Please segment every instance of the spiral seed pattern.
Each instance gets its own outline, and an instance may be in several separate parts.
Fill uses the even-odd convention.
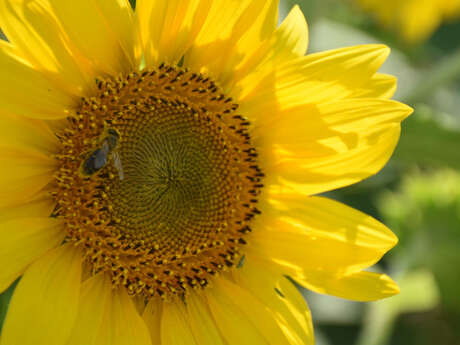
[[[99,92],[92,97],[83,98],[74,116],[69,117],[67,128],[57,133],[63,148],[56,157],[60,164],[53,188],[56,206],[53,216],[63,218],[68,230],[67,240],[85,248],[85,261],[93,274],[104,272],[111,276],[113,284],[125,286],[131,294],[149,297],[157,295],[164,297],[185,294],[188,287],[206,287],[215,273],[236,266],[244,252],[245,238],[253,218],[260,212],[257,208],[257,197],[261,191],[263,175],[257,164],[257,153],[250,140],[248,120],[236,112],[239,106],[223,94],[215,83],[205,76],[176,67],[161,64],[160,68],[95,81]],[[106,165],[92,174],[82,174],[82,164],[87,168],[97,158]]]

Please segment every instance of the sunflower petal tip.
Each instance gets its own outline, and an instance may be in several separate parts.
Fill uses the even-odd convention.
[[[390,297],[396,295],[400,293],[400,288],[396,282],[386,274],[382,274],[381,276],[381,280],[383,280],[385,284],[384,298]]]
[[[374,45],[377,52],[382,55],[385,59],[386,60],[390,54],[391,52],[391,48],[388,46],[384,44],[376,44]]]
[[[406,117],[407,117],[413,114],[414,112],[414,108],[413,108],[410,106],[402,103],[402,104],[406,111]]]
[[[399,242],[399,239],[396,234],[394,234],[390,229],[389,233],[391,234],[390,237],[390,243],[389,247],[387,251],[391,249],[396,246]]]

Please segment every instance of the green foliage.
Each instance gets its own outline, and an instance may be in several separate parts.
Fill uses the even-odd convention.
[[[134,10],[136,6],[136,0],[129,0],[130,3],[133,8]]]
[[[0,295],[0,331],[1,331],[6,315],[10,301],[16,285],[17,285],[17,281],[16,283],[12,284],[6,291],[1,294]]]
[[[418,268],[428,268],[433,272],[440,289],[443,303],[447,309],[454,309],[460,311],[460,296],[457,291],[460,284],[460,275],[457,270],[460,265],[460,255],[458,255],[458,239],[460,239],[460,174],[451,170],[443,170],[428,174],[417,174],[408,176],[403,182],[399,191],[385,193],[380,199],[380,208],[388,225],[397,233],[400,239],[400,244],[393,252],[393,259],[397,262],[407,262],[406,270]]]
[[[403,123],[401,137],[394,156],[398,161],[406,166],[416,164],[420,166],[445,167],[449,167],[460,170],[460,151],[458,148],[460,141],[460,132],[456,127],[457,125],[454,119],[434,110],[428,106],[418,105],[414,114]]]

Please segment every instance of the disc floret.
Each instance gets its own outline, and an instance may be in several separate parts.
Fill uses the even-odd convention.
[[[63,219],[68,229],[67,241],[72,241],[84,248],[85,259],[93,274],[103,271],[109,274],[115,286],[124,285],[132,295],[165,296],[184,294],[188,288],[206,287],[214,274],[238,264],[246,242],[245,235],[251,231],[251,220],[260,212],[256,207],[264,176],[257,164],[257,151],[251,144],[248,119],[237,113],[238,107],[210,78],[178,67],[162,65],[158,68],[111,78],[100,78],[96,82],[98,92],[91,97],[84,97],[74,116],[68,118],[66,128],[57,135],[63,147],[57,157],[60,166],[55,178],[54,195],[57,205],[54,215]]]

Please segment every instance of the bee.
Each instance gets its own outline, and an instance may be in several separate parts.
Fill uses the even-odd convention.
[[[99,147],[92,151],[82,163],[80,169],[83,176],[88,177],[92,176],[106,166],[109,160],[109,156],[112,156],[113,163],[119,174],[119,178],[122,180],[124,176],[120,157],[116,150],[119,142],[120,136],[116,130],[110,128],[105,131],[104,136],[100,143]]]

